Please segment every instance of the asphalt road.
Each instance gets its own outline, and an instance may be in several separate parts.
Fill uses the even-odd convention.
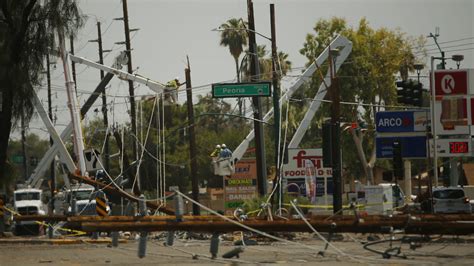
[[[317,253],[324,248],[324,242],[309,234],[302,234],[293,239],[293,243],[259,241],[258,245],[246,246],[244,251],[238,259],[223,259],[222,254],[234,248],[231,241],[222,240],[219,249],[218,258],[210,259],[209,246],[209,240],[184,240],[176,239],[172,247],[163,246],[164,239],[150,238],[147,244],[147,252],[145,258],[137,258],[138,241],[130,240],[116,248],[112,248],[106,244],[93,244],[89,243],[75,244],[30,244],[9,239],[10,243],[0,243],[0,265],[132,265],[136,264],[163,265],[225,264],[230,265],[260,264],[311,265],[323,264],[328,265],[371,265],[386,264],[409,265],[474,265],[474,237],[461,237],[457,239],[453,237],[436,238],[430,241],[421,243],[421,247],[411,250],[408,244],[401,244],[401,254],[406,255],[406,259],[394,257],[384,260],[381,255],[365,250],[359,241],[367,241],[367,236],[348,234],[344,234],[344,240],[332,242],[338,250],[330,247],[323,258]],[[372,246],[378,250],[383,251],[390,247],[388,242]],[[399,247],[401,242],[394,242],[393,247]],[[25,240],[16,237],[12,239]]]

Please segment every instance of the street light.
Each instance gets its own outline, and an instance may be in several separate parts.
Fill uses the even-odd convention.
[[[462,62],[464,59],[464,55],[453,55],[451,58],[452,60],[456,62],[457,68],[458,70],[460,67],[461,60]]]
[[[414,68],[416,71],[417,75],[418,83],[420,82],[420,76],[421,70],[425,69],[424,68],[424,64],[416,63],[418,64],[414,64]]]

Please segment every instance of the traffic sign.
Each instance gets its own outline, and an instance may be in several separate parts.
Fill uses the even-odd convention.
[[[385,133],[414,132],[426,132],[427,120],[427,111],[416,111],[392,111],[376,112],[376,126],[377,132],[381,133]]]
[[[212,94],[213,98],[223,98],[244,97],[254,97],[271,96],[271,82],[254,82],[252,83],[222,83],[212,84]]]
[[[426,158],[427,153],[426,150],[426,136],[402,136],[398,137],[376,137],[376,158],[393,158],[393,143],[398,140],[401,144],[402,156],[404,158]]]

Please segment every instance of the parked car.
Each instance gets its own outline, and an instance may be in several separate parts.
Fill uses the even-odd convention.
[[[472,209],[469,198],[465,196],[465,193],[462,187],[444,187],[442,188],[433,188],[433,207],[434,213],[471,213]]]

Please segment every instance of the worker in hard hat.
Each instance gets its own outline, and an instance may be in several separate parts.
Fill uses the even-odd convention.
[[[218,157],[221,151],[222,150],[221,145],[217,144],[215,148],[210,155],[210,157]]]
[[[177,92],[180,86],[182,85],[179,80],[179,77],[176,77],[176,78],[168,82],[167,83],[165,89],[165,97],[171,101],[173,103],[177,104],[178,93]]]
[[[227,144],[222,144],[221,147],[222,149],[220,153],[219,152],[219,157],[225,159],[232,157],[232,151],[225,145]]]

